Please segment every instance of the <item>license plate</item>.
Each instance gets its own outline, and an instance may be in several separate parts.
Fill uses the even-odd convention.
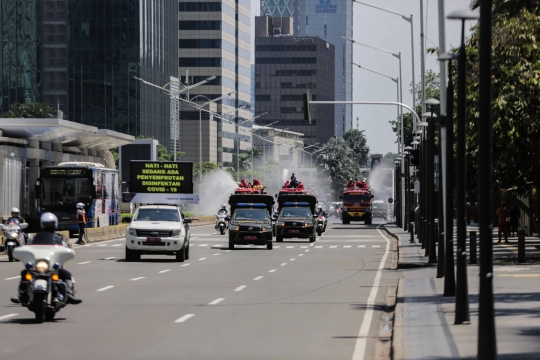
[[[160,242],[161,240],[161,238],[157,237],[147,237],[147,242]]]
[[[289,233],[298,233],[301,231],[299,230],[289,230]]]
[[[256,240],[257,238],[257,236],[245,236],[244,239],[247,240]]]

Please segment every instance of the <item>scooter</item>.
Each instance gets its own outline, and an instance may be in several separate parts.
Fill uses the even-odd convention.
[[[68,303],[68,284],[60,279],[58,271],[66,261],[74,258],[75,254],[73,250],[59,245],[30,245],[17,248],[13,251],[13,256],[25,264],[26,271],[19,287],[19,300],[22,306],[26,307],[35,314],[35,319],[37,323],[42,323],[45,321],[52,321],[56,313]],[[76,282],[72,277],[71,283]]]
[[[29,225],[26,223],[18,223],[12,222],[6,225],[0,223],[0,229],[3,233],[3,246],[7,253],[9,262],[14,262],[13,252],[15,248],[25,245],[25,240],[23,232],[20,230],[24,230]]]

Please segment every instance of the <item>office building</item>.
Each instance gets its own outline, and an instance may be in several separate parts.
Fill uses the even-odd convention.
[[[292,25],[292,18],[256,17],[255,53],[255,111],[256,115],[267,112],[265,117],[257,120],[257,124],[262,125],[275,124],[271,126],[304,134],[306,145],[318,143],[323,144],[334,134],[334,105],[312,105],[312,123],[304,121],[302,95],[308,91],[312,94],[313,100],[328,101],[334,101],[335,81],[334,71],[335,63],[335,50],[333,45],[319,37],[296,37],[291,35]]]
[[[217,101],[216,112],[224,115],[231,122],[219,121],[217,117],[211,117],[208,112],[201,112],[203,120],[199,121],[199,110],[183,103],[180,108],[180,144],[179,149],[185,153],[183,160],[198,162],[201,157],[199,146],[202,141],[202,160],[215,162],[224,167],[231,167],[237,152],[247,152],[251,147],[251,122],[245,120],[252,119],[251,109],[250,24],[250,0],[224,0],[211,2],[205,1],[179,1],[179,64],[178,73],[183,83],[187,83],[194,84],[212,76],[217,76],[214,80],[192,89],[185,97],[200,105],[210,100],[221,97],[235,90],[233,96]],[[202,139],[199,137],[199,126],[202,127]],[[234,110],[244,106],[241,110]]]
[[[261,3],[261,16],[284,17],[292,17],[294,13],[295,0],[262,0]]]
[[[139,82],[133,77],[138,77],[157,85],[164,85],[169,82],[171,76],[178,76],[177,60],[178,56],[177,45],[178,20],[176,14],[178,3],[166,0],[130,0],[120,1],[66,0],[1,0],[0,5],[0,31],[2,42],[0,53],[0,114],[9,110],[13,102],[26,103],[43,102],[62,111],[64,118],[87,125],[91,125],[137,136],[153,137],[168,146],[170,129],[170,100],[160,90]]]
[[[317,36],[335,46],[335,100],[346,101],[353,101],[352,90],[353,79],[352,68],[353,54],[352,43],[341,37],[353,38],[353,0],[297,0],[297,10],[294,15],[296,36]],[[352,105],[335,105],[335,135],[340,136],[352,127]]]

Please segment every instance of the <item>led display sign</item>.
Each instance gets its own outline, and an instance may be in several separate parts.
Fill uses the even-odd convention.
[[[131,161],[131,166],[129,191],[135,193],[172,193],[193,194],[193,162],[170,162],[148,161]]]

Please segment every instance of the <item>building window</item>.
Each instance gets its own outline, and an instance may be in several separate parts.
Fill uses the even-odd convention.
[[[179,58],[179,67],[221,67],[222,65],[222,59],[220,58]]]
[[[222,10],[221,3],[222,2],[179,2],[179,12],[199,12],[203,11],[218,12]]]
[[[221,30],[222,28],[222,22],[220,21],[179,21],[179,30]]]
[[[271,95],[256,95],[255,98],[256,101],[271,101]]]
[[[256,58],[256,64],[316,64],[317,62],[317,58],[315,57],[309,57],[287,58],[265,57],[260,57]]]

